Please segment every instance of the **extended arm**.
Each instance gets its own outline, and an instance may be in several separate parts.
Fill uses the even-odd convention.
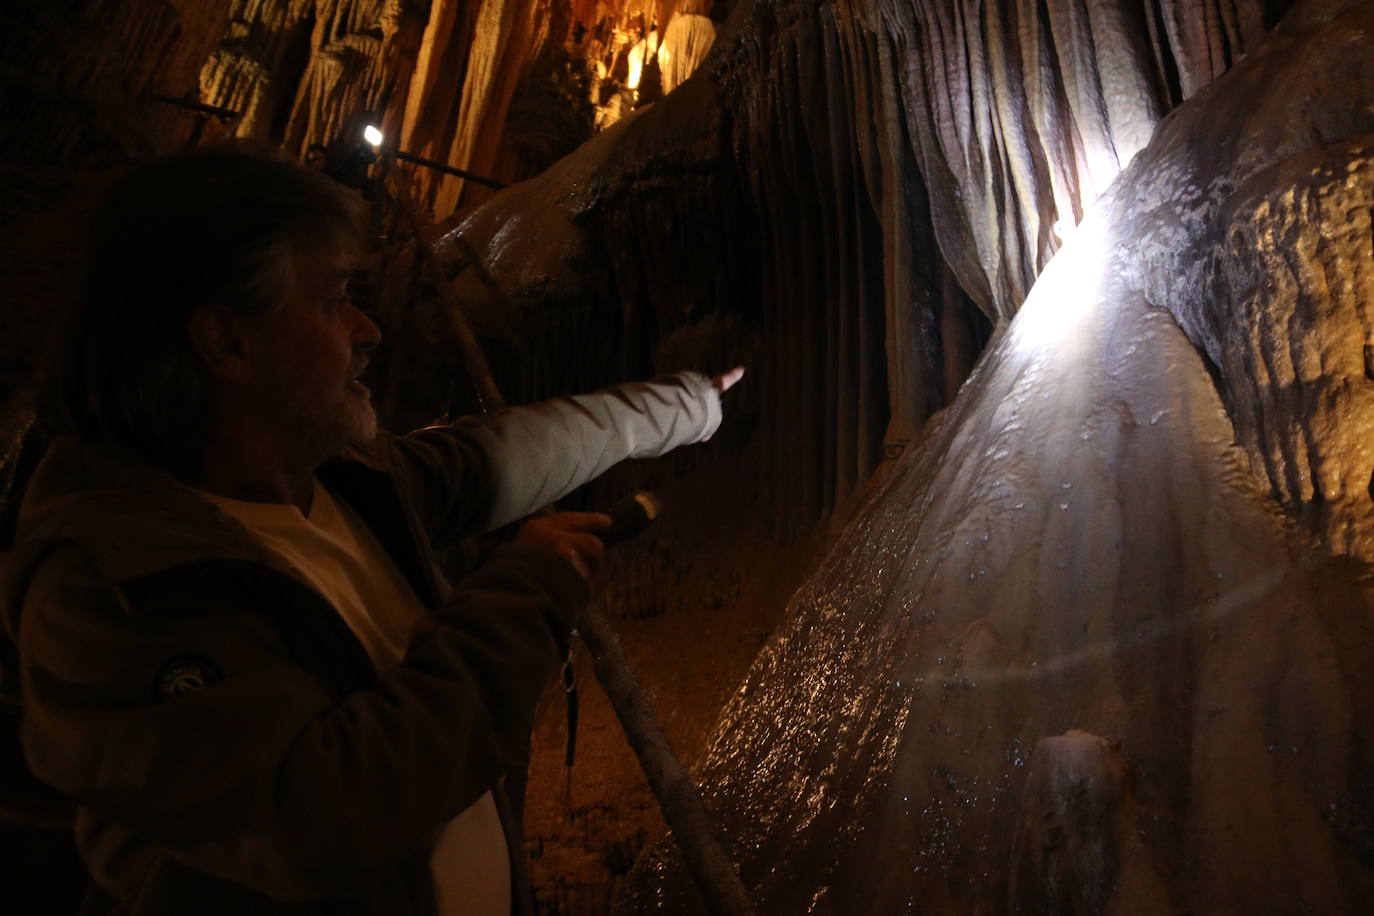
[[[682,445],[705,441],[721,423],[719,382],[696,372],[685,372],[656,381],[626,384],[587,395],[566,397],[458,421],[451,426],[417,431],[395,443],[397,471],[436,543],[498,527],[544,507],[627,458],[655,457]],[[473,454],[467,464],[480,463],[483,470],[483,486],[474,488],[450,476],[467,471],[455,458],[457,441]],[[453,511],[454,500],[472,499],[473,490],[482,491],[482,505],[475,511]]]

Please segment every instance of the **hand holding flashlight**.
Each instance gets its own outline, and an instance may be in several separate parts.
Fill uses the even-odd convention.
[[[530,519],[521,526],[514,540],[517,544],[545,547],[564,557],[585,579],[590,580],[600,566],[604,553],[604,544],[598,534],[612,525],[611,517],[602,513],[568,512],[556,512]]]

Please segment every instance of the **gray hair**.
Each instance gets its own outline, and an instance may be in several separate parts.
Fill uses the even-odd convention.
[[[83,294],[64,322],[55,343],[47,380],[50,401],[61,431],[115,442],[174,472],[194,471],[214,430],[216,419],[208,377],[188,338],[188,319],[198,304],[215,303],[247,315],[262,314],[282,304],[291,289],[293,252],[327,249],[357,250],[363,240],[363,204],[357,194],[269,149],[238,141],[183,153],[137,166],[109,187],[94,217]]]

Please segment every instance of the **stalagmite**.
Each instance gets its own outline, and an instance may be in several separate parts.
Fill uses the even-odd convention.
[[[1213,239],[1264,201],[1331,201],[1278,260],[1230,255],[1255,290],[1310,271],[1329,277],[1350,258],[1343,282],[1307,299],[1331,328],[1356,328],[1360,310],[1344,291],[1370,259],[1367,235],[1356,244],[1374,188],[1367,145],[1373,109],[1305,105],[1335,85],[1374,98],[1374,8],[1367,4],[1302,4],[1268,41],[1171,118],[1067,240],[958,396],[858,513],[827,562],[795,596],[789,616],[722,717],[699,773],[763,912],[1360,912],[1374,889],[1374,861],[1367,838],[1374,823],[1374,619],[1364,567],[1327,554],[1323,527],[1305,533],[1283,516],[1244,449],[1207,366],[1179,325],[1201,316],[1245,340],[1249,314],[1192,277],[1217,275]],[[687,891],[660,850],[646,859],[627,910],[693,911]],[[1286,143],[1247,143],[1257,125],[1292,125],[1275,114],[1301,104],[1307,129]],[[1369,384],[1354,358],[1326,361],[1337,391]],[[1223,369],[1221,391],[1265,417],[1270,395],[1230,389]],[[1041,814],[1054,822],[1051,851],[1035,836]],[[1364,334],[1347,332],[1338,353],[1358,351]],[[1274,435],[1305,437],[1300,421]]]
[[[1129,767],[1117,744],[1082,730],[1071,730],[1062,735],[1039,740],[1030,756],[1012,843],[1007,911],[1016,914],[1066,913],[1081,914],[1103,913],[1110,897],[1121,887],[1122,899],[1158,899],[1158,881],[1137,837],[1142,827],[1131,792]]]

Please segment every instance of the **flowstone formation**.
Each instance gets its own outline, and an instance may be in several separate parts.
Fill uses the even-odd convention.
[[[1365,373],[1374,165],[1374,5],[1302,3],[1268,39],[1170,118],[1065,242],[952,405],[887,475],[824,564],[794,598],[789,615],[724,713],[698,773],[760,913],[1364,912],[1374,888],[1374,620],[1365,565],[1333,554],[1369,555],[1352,508],[1295,511],[1286,483],[1310,493],[1369,475],[1367,453],[1331,431],[1337,417],[1362,432],[1370,379]],[[642,859],[623,911],[693,912],[695,896],[665,842]]]

